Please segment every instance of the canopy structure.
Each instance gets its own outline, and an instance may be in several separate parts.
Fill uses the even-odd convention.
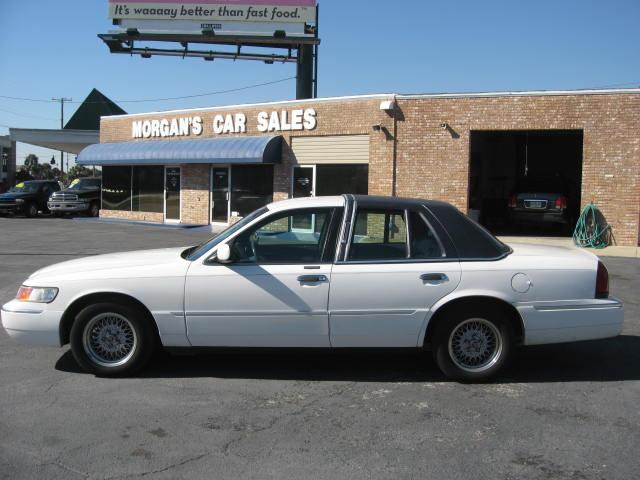
[[[44,129],[10,128],[11,140],[37,146],[70,153],[77,155],[81,150],[90,145],[99,143],[99,135],[100,117],[105,116],[127,114],[124,110],[103,94],[94,88],[80,105],[62,129]]]
[[[99,130],[71,130],[63,129],[59,130],[11,128],[10,133],[11,139],[16,142],[20,142],[70,153],[77,155],[80,151],[89,145],[94,144],[99,142]]]
[[[250,137],[232,137],[191,140],[162,140],[136,141],[90,145],[81,152],[77,158],[77,164],[86,166],[97,165],[107,166],[124,165],[214,164],[271,164],[280,162],[282,136],[252,136]]]

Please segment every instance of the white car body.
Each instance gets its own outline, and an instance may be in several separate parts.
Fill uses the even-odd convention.
[[[494,261],[424,261],[400,263],[337,262],[306,265],[227,265],[205,261],[216,253],[216,246],[195,261],[182,258],[183,247],[111,254],[72,260],[38,270],[23,283],[27,286],[59,288],[59,293],[53,302],[46,304],[13,300],[2,306],[2,323],[9,335],[24,343],[60,346],[64,338],[61,332],[61,319],[72,304],[86,296],[99,293],[117,293],[136,299],[150,312],[156,324],[162,344],[166,347],[217,346],[238,347],[422,347],[431,317],[444,306],[457,299],[472,297],[490,297],[515,307],[521,320],[523,333],[520,343],[530,345],[588,340],[616,336],[621,332],[623,321],[623,304],[615,298],[594,298],[598,258],[579,249],[524,244],[512,246],[512,253]],[[270,204],[267,211],[240,230],[238,234],[274,212],[311,207],[345,207],[346,196],[296,199]],[[326,281],[303,285],[297,277],[310,273],[324,277]],[[421,274],[438,271],[447,281],[419,282]]]

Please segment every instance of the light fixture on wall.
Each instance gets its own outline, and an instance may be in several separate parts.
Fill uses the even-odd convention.
[[[372,126],[372,129],[375,131],[381,131],[383,127],[381,124],[376,124]]]

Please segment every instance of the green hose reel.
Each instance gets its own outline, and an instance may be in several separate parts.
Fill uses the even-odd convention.
[[[612,236],[611,226],[606,221],[603,214],[593,203],[588,203],[583,209],[577,222],[573,235],[573,240],[576,245],[585,248],[603,249],[611,244]]]

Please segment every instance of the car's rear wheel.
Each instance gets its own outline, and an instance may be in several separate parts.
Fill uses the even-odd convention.
[[[72,353],[75,359],[84,370],[102,376],[115,376],[133,374],[145,366],[151,358],[155,342],[154,330],[146,314],[133,306],[108,303],[101,303],[86,307],[77,316],[70,333],[70,341]]]
[[[480,382],[487,381],[499,372],[505,364],[510,356],[513,340],[513,336],[509,322],[499,311],[485,311],[487,312],[470,313],[454,312],[439,325],[436,332],[434,354],[435,359],[439,367],[444,374],[453,379],[464,382]]]
[[[30,218],[36,217],[38,213],[38,209],[36,204],[32,202],[29,202],[25,207],[25,215]]]

